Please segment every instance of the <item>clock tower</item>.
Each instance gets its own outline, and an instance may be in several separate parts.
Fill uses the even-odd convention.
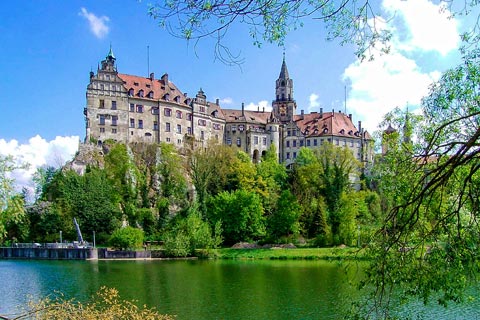
[[[285,53],[283,56],[283,60],[279,77],[276,81],[276,99],[272,102],[273,112],[276,118],[280,120],[283,123],[292,121],[293,117],[296,113],[296,103],[293,97],[293,80],[289,78],[289,75],[285,60]]]

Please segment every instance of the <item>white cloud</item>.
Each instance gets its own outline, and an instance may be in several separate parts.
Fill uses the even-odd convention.
[[[245,105],[245,110],[254,111],[263,111],[268,112],[272,111],[272,107],[271,106],[267,100],[263,100],[256,103],[254,103],[252,102],[247,105]]]
[[[318,112],[318,107],[320,106],[320,102],[318,101],[319,97],[317,94],[313,93],[309,95],[309,104],[308,111],[311,112]]]
[[[233,99],[229,97],[225,97],[227,98],[219,99],[219,103],[225,105],[232,105],[233,103]]]
[[[82,7],[80,13],[79,11],[79,15],[85,18],[89,23],[90,29],[93,34],[98,38],[101,39],[105,37],[109,32],[109,27],[107,24],[110,20],[108,16],[103,16],[99,17],[94,14],[90,12],[88,12],[86,8]]]
[[[447,54],[458,47],[460,40],[458,29],[458,20],[451,18],[450,12],[444,8],[444,4],[441,3],[437,5],[427,0],[404,1],[400,0],[384,0],[382,4],[385,11],[390,15],[394,17],[394,23],[399,24],[395,29],[401,40],[402,49],[409,51],[413,50],[436,51],[443,55]],[[405,28],[404,32],[399,31]]]
[[[19,191],[24,187],[32,190],[33,186],[32,177],[38,168],[44,166],[51,166],[58,168],[65,164],[66,162],[71,160],[78,149],[79,137],[77,136],[64,137],[58,136],[53,140],[48,141],[37,135],[29,139],[28,143],[24,144],[19,144],[18,140],[13,140],[7,141],[0,138],[0,154],[5,155],[10,155],[14,157],[18,165],[28,165],[28,168],[15,170],[11,176],[15,180],[16,186],[16,190]]]
[[[458,22],[453,19],[447,19],[448,14],[440,14],[440,5],[435,5],[426,0],[407,1],[395,0],[384,0],[382,4],[387,15],[397,15],[392,19],[383,19],[387,24],[381,27],[391,29],[394,36],[391,42],[391,53],[384,55],[376,54],[374,61],[361,62],[357,61],[349,65],[344,71],[343,79],[351,84],[347,103],[348,109],[352,111],[363,120],[363,126],[371,132],[377,129],[378,124],[386,113],[397,107],[404,108],[409,105],[410,110],[418,108],[422,98],[428,94],[429,85],[439,79],[441,72],[437,70],[427,71],[419,65],[420,58],[427,52],[437,52],[444,56],[459,46],[459,37],[457,27]]]

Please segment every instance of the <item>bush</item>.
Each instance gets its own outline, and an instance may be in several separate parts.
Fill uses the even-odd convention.
[[[142,246],[144,238],[144,233],[142,230],[128,226],[127,227],[121,228],[114,231],[109,241],[109,245],[116,249],[124,250],[126,249],[140,247]]]
[[[149,309],[145,307],[141,308],[137,307],[134,302],[121,300],[118,293],[118,290],[110,288],[102,287],[92,299],[92,301],[84,304],[74,300],[68,300],[61,295],[55,299],[46,298],[39,301],[29,303],[28,308],[23,316],[21,315],[15,319],[23,318],[43,320],[70,319],[83,319],[87,320],[100,319],[124,319],[139,320],[143,319],[160,320],[170,320],[175,318],[171,316],[160,314],[153,309]]]

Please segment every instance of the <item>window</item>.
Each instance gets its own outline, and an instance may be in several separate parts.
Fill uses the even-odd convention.
[[[231,128],[232,132],[236,132],[237,127],[234,125],[232,125]]]
[[[290,152],[287,152],[286,155],[286,159],[290,159]]]
[[[335,144],[338,145],[339,145],[339,140],[337,137],[335,140]]]
[[[286,141],[286,147],[290,147],[290,141]]]
[[[138,122],[138,127],[139,129],[143,129],[143,120],[139,119]]]
[[[354,146],[354,142],[352,139],[350,142],[350,146],[353,147]]]
[[[105,128],[103,127],[100,128],[100,133],[104,133],[105,132]]]
[[[132,102],[130,105],[130,112],[135,112],[135,106]]]
[[[171,130],[170,125],[171,124],[167,122],[165,125],[165,130],[166,132],[170,132]]]
[[[102,98],[100,101],[99,99],[99,108],[104,108],[105,106],[105,102]]]
[[[137,113],[143,113],[143,105],[138,105],[136,106],[137,110]]]
[[[202,119],[199,119],[198,121],[198,125],[201,126],[206,126],[206,120]]]
[[[205,107],[204,106],[200,106],[199,108],[200,112],[205,112]]]
[[[151,112],[153,115],[158,115],[159,113],[159,108],[155,107],[152,107]]]
[[[307,146],[310,146],[311,145],[311,141],[309,140],[307,140]]]
[[[236,141],[237,146],[241,146],[241,139],[239,136]]]
[[[117,133],[117,128],[112,128],[111,131],[114,135],[115,134]]]
[[[166,139],[166,142],[170,142],[171,140],[168,136]]]
[[[139,97],[144,97],[144,90],[143,89],[139,90],[139,94],[138,92]]]
[[[227,141],[227,145],[231,145],[232,143],[232,142],[231,138],[227,138],[226,143]]]
[[[130,128],[134,128],[135,126],[135,120],[132,118],[130,118]]]
[[[317,143],[317,139],[312,140],[314,141],[314,146],[315,146],[319,145]]]
[[[296,159],[297,155],[297,153],[295,152],[293,152],[293,158]]]
[[[254,136],[254,143],[256,146],[259,142],[259,140],[258,136]]]
[[[117,126],[118,116],[114,115],[112,117],[112,121],[111,125],[113,126]]]
[[[117,105],[116,101],[112,101],[112,105],[111,108],[112,110],[116,110],[117,109]]]
[[[289,129],[287,132],[287,136],[291,136],[291,131]]]
[[[177,133],[181,134],[182,133],[182,129],[180,124],[177,124]]]
[[[155,121],[153,123],[153,130],[158,131],[159,130],[158,123],[159,122]]]
[[[216,123],[212,123],[214,124],[212,125],[214,130],[220,130],[221,128],[220,124]]]
[[[153,99],[154,98],[154,94],[153,91],[150,91],[148,94],[148,98]]]
[[[99,122],[100,125],[105,125],[105,115],[100,115]]]
[[[101,90],[104,90],[104,84],[101,84],[100,87]]]
[[[187,133],[190,135],[192,135],[192,128],[191,127],[187,127]]]
[[[133,96],[134,94],[134,89],[132,88],[130,88],[128,92],[129,97],[130,96]]]
[[[205,136],[204,131],[201,131],[201,140],[204,140],[205,138]]]
[[[181,139],[177,139],[177,144],[182,144],[182,140]]]
[[[239,131],[243,132],[245,127],[243,126],[245,125],[239,125],[238,127]]]
[[[177,110],[176,113],[176,118],[178,119],[182,119],[182,112]]]
[[[263,145],[265,146],[267,143],[267,138],[265,137],[263,137],[262,142]]]
[[[172,113],[172,110],[168,108],[165,108],[164,111],[164,115],[170,117]]]
[[[191,113],[187,113],[187,120],[190,121],[192,120],[192,114]]]
[[[293,147],[297,147],[297,141],[295,140],[293,140]]]
[[[303,147],[304,145],[304,141],[302,140],[300,140],[300,147]]]

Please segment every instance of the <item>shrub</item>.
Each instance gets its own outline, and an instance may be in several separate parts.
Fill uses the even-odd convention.
[[[54,299],[46,298],[39,301],[29,303],[24,315],[19,316],[15,319],[25,318],[43,320],[83,319],[87,320],[102,319],[123,319],[140,320],[144,319],[157,320],[170,320],[175,318],[171,316],[159,314],[156,310],[144,307],[140,308],[130,301],[121,300],[117,289],[102,287],[92,299],[92,301],[84,304],[74,300],[68,300],[62,295]]]
[[[128,226],[127,227],[121,228],[114,231],[109,241],[109,245],[117,249],[124,250],[129,248],[133,248],[142,246],[144,238],[144,233],[142,230]]]

